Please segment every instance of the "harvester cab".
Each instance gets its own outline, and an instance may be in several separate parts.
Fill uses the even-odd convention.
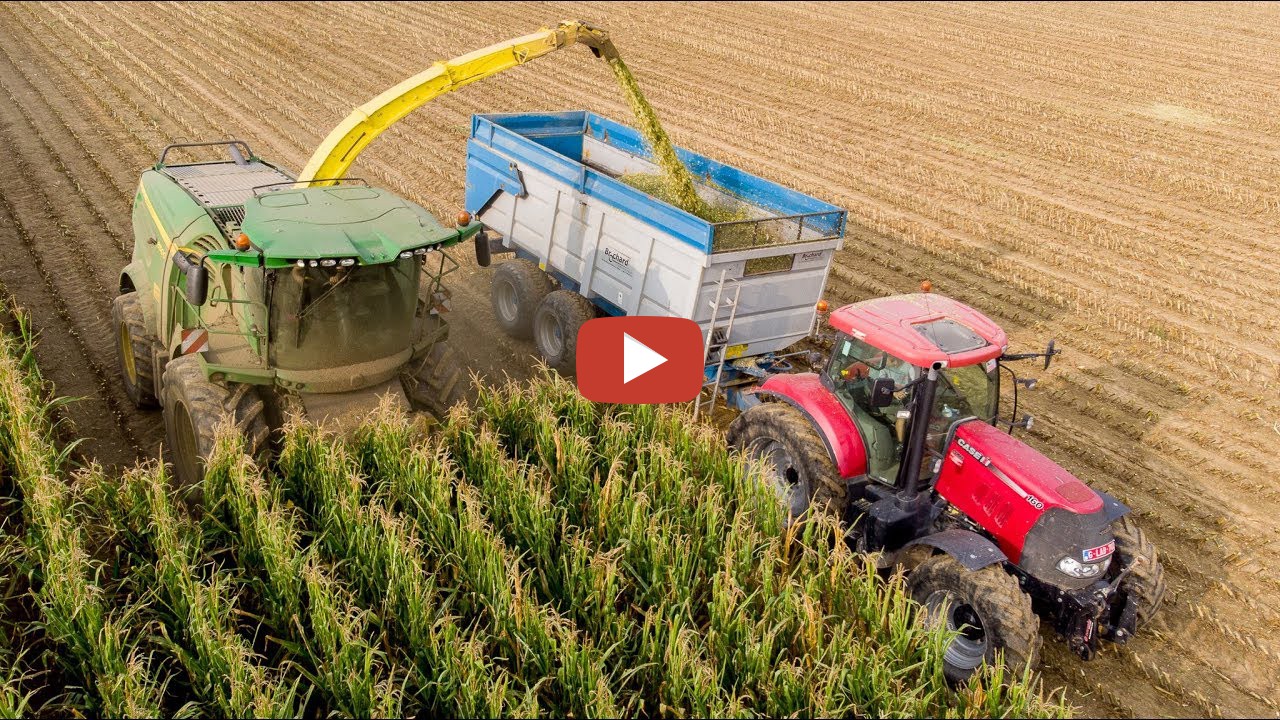
[[[162,406],[176,473],[181,483],[197,482],[221,416],[231,415],[255,455],[268,450],[270,432],[294,412],[341,429],[388,396],[405,406],[439,415],[459,399],[464,386],[460,367],[446,346],[448,295],[442,278],[457,265],[441,250],[478,234],[481,226],[460,215],[458,227],[445,227],[420,206],[355,179],[332,179],[325,187],[297,181],[284,170],[256,156],[245,142],[231,140],[168,146],[153,167],[142,174],[133,208],[135,243],[132,261],[123,269],[113,312],[124,386],[137,407]],[[177,164],[166,162],[172,150],[223,147],[228,159]]]
[[[732,422],[729,442],[762,460],[784,506],[796,517],[817,506],[840,514],[850,527],[849,537],[859,551],[878,554],[884,568],[899,564],[910,568],[909,587],[928,617],[961,632],[946,653],[947,675],[961,681],[1000,650],[1013,667],[1035,663],[1040,645],[1038,616],[1044,616],[1082,658],[1092,658],[1100,638],[1123,643],[1156,612],[1165,589],[1154,549],[1128,516],[1129,509],[1107,494],[1094,490],[1013,435],[1014,428],[1031,426],[1030,415],[1017,420],[1016,388],[1034,386],[1034,380],[1019,379],[1005,363],[1041,357],[1047,363],[1060,351],[1051,343],[1044,353],[1008,354],[1006,332],[983,314],[950,298],[926,292],[867,300],[837,309],[828,318],[835,340],[822,372],[772,375],[753,392],[757,402]],[[1014,407],[1007,421],[1000,417],[1001,372],[1013,377]]]

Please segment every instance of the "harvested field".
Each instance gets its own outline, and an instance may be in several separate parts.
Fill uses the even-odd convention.
[[[29,311],[42,339],[38,359],[60,394],[83,398],[68,409],[86,454],[118,467],[154,451],[163,433],[159,415],[133,414],[117,382],[109,315],[117,278],[133,244],[128,217],[137,175],[174,138],[244,137],[262,155],[295,170],[348,110],[430,63],[567,18],[583,18],[607,27],[675,143],[850,209],[850,234],[829,282],[832,305],[914,288],[921,278],[1003,323],[1016,348],[1037,349],[1053,336],[1067,349],[1025,402],[1038,419],[1028,441],[1091,484],[1128,502],[1161,550],[1172,593],[1157,628],[1085,665],[1049,641],[1045,678],[1091,715],[1272,716],[1280,714],[1274,679],[1280,672],[1280,490],[1270,475],[1280,455],[1280,320],[1273,280],[1280,243],[1279,7],[1272,5],[605,5],[546,3],[523,5],[151,5],[10,3],[0,6],[0,134],[7,148],[0,180],[0,285]],[[465,144],[470,113],[585,108],[629,123],[631,114],[607,66],[575,48],[443,97],[380,138],[357,162],[357,172],[448,217],[461,205]],[[497,333],[488,307],[489,273],[464,261],[464,272],[452,276],[454,345],[479,372],[527,376],[532,348]]]

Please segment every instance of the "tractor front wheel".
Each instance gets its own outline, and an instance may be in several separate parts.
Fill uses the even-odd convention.
[[[527,339],[532,336],[535,314],[543,301],[554,288],[552,278],[536,264],[526,259],[519,258],[504,262],[495,269],[491,284],[491,302],[496,322],[503,331],[512,337]]]
[[[984,663],[994,663],[998,650],[1003,653],[1005,666],[1014,673],[1020,673],[1027,667],[1037,665],[1040,646],[1039,619],[1033,612],[1031,598],[1022,591],[1017,581],[999,565],[992,565],[975,571],[969,570],[949,555],[939,554],[921,563],[911,574],[908,581],[909,595],[921,606],[920,611],[926,624],[940,626],[958,633],[944,652],[944,674],[951,683],[963,683]]]
[[[153,347],[156,343],[155,339],[147,333],[140,301],[137,292],[130,292],[116,297],[112,304],[112,319],[117,342],[117,352],[123,387],[128,398],[138,409],[149,409],[159,407],[154,387]]]
[[[584,324],[595,317],[595,308],[586,298],[575,292],[563,289],[550,292],[539,306],[534,317],[534,340],[539,352],[549,365],[564,375],[574,372],[576,365],[576,347],[578,331]]]
[[[799,518],[812,505],[838,513],[844,509],[847,494],[825,444],[811,423],[795,408],[783,402],[767,402],[749,408],[731,423],[728,433],[729,444],[745,453],[749,458],[764,460],[765,480],[772,486],[789,518]]]
[[[235,384],[229,388],[211,382],[205,377],[196,355],[188,355],[170,361],[165,368],[163,387],[163,404],[167,439],[173,462],[174,474],[180,488],[199,485],[203,480],[205,463],[213,449],[217,428],[228,416],[243,437],[247,454],[259,459],[268,446],[269,428],[263,416],[264,404],[251,385]]]
[[[428,413],[439,421],[443,421],[450,408],[465,400],[466,383],[462,370],[462,364],[453,350],[446,342],[441,341],[434,344],[428,353],[405,369],[401,379],[407,397],[414,410]]]
[[[1144,533],[1129,516],[1124,516],[1114,523],[1112,527],[1117,543],[1112,568],[1115,573],[1128,569],[1128,574],[1120,583],[1119,592],[1124,594],[1128,600],[1136,602],[1136,627],[1141,628],[1153,618],[1162,603],[1166,589],[1163,568],[1158,560],[1155,547],[1147,538]]]

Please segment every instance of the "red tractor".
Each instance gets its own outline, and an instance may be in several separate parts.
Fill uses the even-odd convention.
[[[1019,379],[1006,362],[1043,357],[1045,369],[1057,352],[1052,341],[1044,353],[1008,354],[1006,332],[979,311],[945,297],[926,292],[861,301],[831,312],[829,322],[836,332],[832,350],[821,373],[775,374],[750,391],[752,404],[730,426],[729,443],[764,461],[781,499],[794,517],[817,505],[840,513],[851,529],[849,536],[860,552],[879,553],[882,568],[900,564],[909,569],[908,589],[928,618],[959,632],[944,656],[947,677],[960,682],[1002,650],[1006,664],[1016,670],[1038,662],[1040,618],[1046,619],[1082,658],[1091,659],[1101,638],[1122,644],[1158,611],[1166,587],[1155,550],[1118,500],[1089,486],[1011,434],[1015,427],[1030,428],[1032,419],[1002,421],[999,416],[1001,370],[1013,378],[1013,417],[1017,416],[1017,388],[1035,385],[1034,379]]]

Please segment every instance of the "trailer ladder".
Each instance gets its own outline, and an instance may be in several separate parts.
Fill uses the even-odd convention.
[[[702,388],[711,387],[710,396],[705,398],[701,390],[694,402],[694,420],[699,418],[704,406],[709,417],[713,412],[716,400],[719,394],[727,352],[740,297],[741,287],[737,280],[726,280],[726,270],[722,270],[715,297],[711,304],[711,317],[704,346],[704,367],[711,365],[713,352],[717,356],[714,377],[704,382]],[[732,301],[725,296],[725,287],[727,281],[734,284]],[[729,314],[724,319],[723,325],[719,325],[721,310],[727,308]]]

